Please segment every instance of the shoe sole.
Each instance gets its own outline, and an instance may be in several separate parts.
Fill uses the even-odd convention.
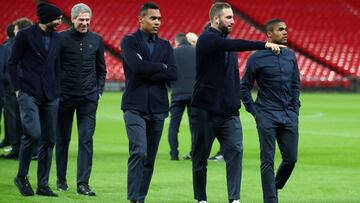
[[[48,195],[36,192],[36,195],[44,196],[49,197],[58,197],[57,193],[56,195]]]
[[[78,192],[75,194],[79,195],[93,197],[97,195],[95,194],[92,195],[79,193]]]

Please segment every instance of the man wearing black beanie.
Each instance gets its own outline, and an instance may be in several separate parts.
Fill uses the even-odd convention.
[[[37,182],[38,186],[36,194],[46,196],[58,196],[49,187],[48,182],[55,139],[60,85],[59,81],[60,61],[60,51],[59,34],[55,31],[58,25],[60,25],[62,14],[60,9],[51,4],[42,3],[37,6],[37,14],[39,18],[39,23],[32,26],[17,33],[8,63],[8,68],[11,79],[11,83],[15,91],[19,106],[23,131],[23,135],[19,155],[19,166],[18,173],[14,180],[15,184],[18,188],[21,194],[25,196],[33,196],[34,192],[27,177],[33,150],[37,147],[37,143],[41,143],[38,158]]]

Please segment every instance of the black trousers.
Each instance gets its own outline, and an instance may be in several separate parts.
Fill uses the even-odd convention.
[[[260,155],[261,161],[261,175],[263,195],[263,199],[265,203],[278,203],[277,189],[282,189],[289,178],[295,166],[297,160],[298,148],[298,117],[293,111],[291,117],[287,116],[285,113],[281,116],[282,120],[272,118],[266,113],[258,113],[256,119],[261,151]],[[282,161],[277,170],[276,177],[274,173],[274,160],[276,145],[277,140],[282,157]]]
[[[136,114],[130,111],[125,111],[124,117],[129,143],[128,175],[128,181],[127,185],[128,191],[128,199],[132,201],[140,200],[140,202],[144,202],[144,200],[148,192],[154,168],[154,164],[163,128],[164,124],[164,120],[149,120],[138,114]]]
[[[19,152],[21,136],[23,135],[23,130],[21,124],[21,120],[18,102],[14,92],[11,90],[10,86],[5,86],[4,89],[4,94],[5,92],[4,99],[4,114],[5,136],[7,137],[8,141],[12,146],[12,150],[16,153],[18,153]]]
[[[168,132],[168,140],[170,147],[170,156],[173,158],[178,158],[179,154],[178,148],[179,144],[178,139],[178,134],[180,125],[185,108],[187,108],[187,112],[189,120],[189,126],[190,124],[190,119],[191,109],[190,105],[191,99],[186,99],[188,100],[178,100],[172,101],[170,109],[171,117]]]
[[[37,182],[39,186],[47,186],[48,182],[51,165],[53,148],[55,143],[56,131],[56,127],[58,108],[59,98],[52,101],[41,101],[27,94],[19,91],[18,100],[20,111],[21,121],[23,128],[23,133],[19,155],[19,165],[18,176],[27,176],[32,156],[33,150],[36,150],[38,142],[40,142],[40,147],[38,157],[38,168],[37,172],[38,180]]]
[[[211,113],[205,110],[193,107],[191,117],[191,123],[193,135],[192,160],[194,198],[199,201],[203,200],[207,200],[206,189],[207,166],[207,162],[215,136],[220,143],[221,147],[223,151],[226,164],[226,172],[228,196],[229,199],[240,199],[241,174],[242,172],[242,157],[243,153],[242,138],[242,129],[239,116],[223,116]]]
[[[71,97],[63,101],[61,101],[59,106],[57,138],[56,141],[56,154],[57,176],[58,180],[62,180],[66,181],[67,164],[69,147],[71,136],[74,115],[76,110],[76,114],[78,129],[78,146],[77,169],[77,183],[88,183],[91,174],[93,154],[93,138],[96,122],[96,114],[98,102],[90,100],[84,97]]]

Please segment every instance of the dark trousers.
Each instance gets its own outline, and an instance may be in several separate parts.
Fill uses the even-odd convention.
[[[190,105],[191,99],[187,99],[189,100],[184,100],[172,101],[170,109],[171,116],[168,133],[168,140],[170,147],[170,156],[173,158],[178,158],[179,154],[178,147],[179,144],[178,139],[178,134],[180,125],[182,118],[183,113],[186,107],[189,120],[189,125],[190,123],[190,118],[191,110]]]
[[[260,154],[261,158],[261,174],[263,197],[265,203],[278,203],[277,189],[282,189],[290,176],[295,166],[297,160],[298,146],[298,124],[297,115],[294,114],[293,116],[289,117],[284,114],[282,121],[275,121],[265,114],[258,113],[256,118],[261,152]],[[282,161],[275,176],[274,171],[274,160],[276,145],[277,140],[282,157]]]
[[[130,111],[125,111],[124,117],[129,143],[128,175],[128,199],[134,201],[138,200],[141,202],[143,202],[148,192],[149,187],[153,173],[155,160],[161,136],[164,124],[164,120],[150,120],[146,119],[142,116],[134,113]]]
[[[4,95],[1,95],[1,90],[0,92],[0,123],[1,123],[2,115],[4,111]],[[8,135],[5,133],[4,132],[4,136],[2,140],[0,140],[4,145],[5,146],[9,145]],[[0,136],[1,138],[2,128],[1,130],[1,125],[0,126]],[[6,122],[4,117],[4,123]]]
[[[52,101],[41,101],[27,94],[19,91],[18,100],[20,111],[21,121],[23,128],[23,133],[19,156],[19,167],[18,176],[27,176],[32,155],[33,150],[36,150],[38,142],[40,142],[40,147],[38,157],[38,168],[37,172],[38,180],[37,182],[39,186],[47,186],[48,184],[49,175],[51,164],[53,148],[55,143],[58,106],[59,98]]]
[[[9,141],[8,140],[8,136],[6,134],[5,132],[3,140],[1,140],[3,143],[8,145]],[[0,105],[0,124],[1,122],[2,116],[4,109],[3,111],[3,106]],[[0,136],[1,138],[2,129],[1,128],[1,124],[0,126]],[[4,124],[5,122],[5,117],[4,119]]]
[[[21,136],[23,135],[23,132],[21,124],[21,120],[18,102],[14,92],[13,92],[9,86],[5,86],[4,113],[5,136],[7,137],[8,141],[12,146],[12,151],[16,153],[18,153],[19,152]]]
[[[93,138],[96,122],[96,114],[98,102],[87,99],[84,97],[72,97],[60,102],[59,106],[57,138],[56,141],[56,153],[57,175],[58,180],[66,181],[67,164],[68,158],[69,145],[71,136],[74,114],[76,110],[76,114],[78,129],[78,147],[77,170],[77,183],[88,183],[92,167],[93,149]]]
[[[242,129],[239,116],[223,116],[211,113],[205,110],[193,107],[191,117],[191,123],[193,135],[192,159],[193,181],[194,196],[196,200],[207,200],[206,191],[207,162],[215,136],[220,143],[221,147],[223,151],[226,164],[226,172],[228,196],[229,199],[240,199],[241,174],[242,172],[242,154],[243,150],[242,143]]]

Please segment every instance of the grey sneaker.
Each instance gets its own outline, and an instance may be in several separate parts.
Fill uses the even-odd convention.
[[[224,161],[224,156],[221,154],[216,155],[214,156],[209,158],[209,160],[216,161]]]

